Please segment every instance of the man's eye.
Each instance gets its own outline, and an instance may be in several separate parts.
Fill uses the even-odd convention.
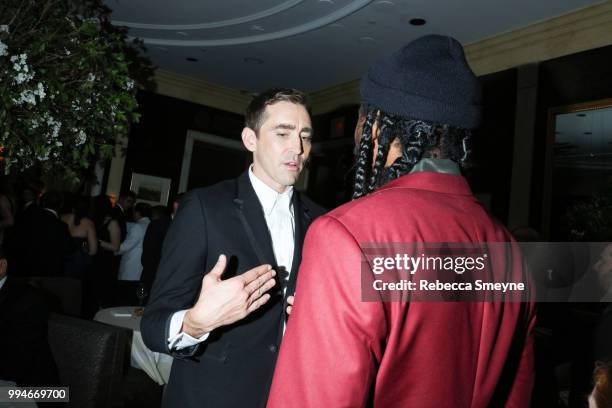
[[[312,136],[302,136],[302,140],[306,142],[311,142],[312,140]]]
[[[278,136],[284,137],[288,135],[288,133],[277,133]]]

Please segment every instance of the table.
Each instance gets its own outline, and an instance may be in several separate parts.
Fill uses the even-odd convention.
[[[136,306],[125,306],[99,310],[94,317],[96,321],[133,330],[133,334],[131,350],[131,366],[144,371],[148,374],[150,378],[160,385],[164,385],[168,382],[173,358],[168,355],[151,351],[145,345],[140,330],[140,323],[141,317],[134,314]]]

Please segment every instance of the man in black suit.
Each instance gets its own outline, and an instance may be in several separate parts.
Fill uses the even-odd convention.
[[[11,248],[15,248],[15,262],[20,276],[64,276],[65,262],[71,254],[77,249],[70,235],[67,224],[60,220],[59,215],[63,202],[62,195],[57,192],[47,192],[41,197],[39,207],[32,203],[16,226],[16,231]]]
[[[141,326],[143,338],[148,347],[156,351],[168,353],[175,357],[169,383],[164,398],[164,407],[260,407],[265,405],[286,318],[287,297],[294,291],[303,238],[308,225],[324,211],[293,188],[311,149],[312,129],[304,94],[294,90],[274,89],[256,96],[247,109],[246,125],[242,133],[243,144],[253,153],[253,166],[238,178],[190,192],[183,200],[165,239],[161,261]],[[279,283],[271,278],[276,275]]]
[[[144,285],[147,291],[150,292],[160,262],[163,242],[169,228],[172,218],[166,206],[157,206],[152,208],[152,218],[150,223],[147,228],[143,241],[143,248],[141,258],[141,263],[143,267],[140,280]]]
[[[1,247],[0,250],[0,380],[15,382],[19,386],[59,386],[59,379],[56,366],[51,353],[47,339],[47,325],[48,309],[44,301],[44,297],[23,282],[19,282],[7,276],[7,262]]]

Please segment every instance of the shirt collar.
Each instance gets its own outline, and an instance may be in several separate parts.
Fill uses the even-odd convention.
[[[44,208],[44,210],[48,211],[55,215],[56,218],[58,218],[58,214],[55,210],[48,208]]]
[[[2,288],[6,281],[7,277],[6,275],[5,277],[1,278],[0,281],[0,289]]]
[[[267,185],[256,176],[253,174],[252,165],[249,169],[249,178],[266,216],[270,215],[277,205],[277,203],[288,203],[286,204],[291,210],[291,200],[293,192],[293,186],[289,186],[284,193],[279,193]]]

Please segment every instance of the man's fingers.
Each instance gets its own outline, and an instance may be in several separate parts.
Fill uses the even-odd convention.
[[[287,299],[287,305],[288,305],[286,309],[287,314],[290,315],[292,310],[292,307],[294,303],[294,296],[288,296]]]
[[[261,276],[271,271],[275,273],[270,265],[265,264],[254,268],[238,276],[243,280],[244,285],[247,286]]]
[[[223,273],[224,273],[227,263],[227,259],[225,255],[221,254],[218,259],[216,264],[206,276],[210,276],[218,280],[220,280]]]
[[[247,284],[245,284],[245,289],[249,295],[253,294],[257,290],[271,280],[274,281],[273,279],[276,274],[276,272],[272,269],[267,272],[259,276],[259,277]]]
[[[255,287],[251,288],[253,290],[249,292],[249,297],[247,301],[249,305],[254,302],[263,295],[275,285],[276,281],[271,277],[263,281]],[[252,283],[252,285],[260,282],[259,280]],[[244,288],[248,291],[250,289]],[[264,276],[261,277],[264,278]]]
[[[249,314],[256,310],[263,305],[269,300],[271,296],[267,293],[260,297],[248,307],[247,311]]]

